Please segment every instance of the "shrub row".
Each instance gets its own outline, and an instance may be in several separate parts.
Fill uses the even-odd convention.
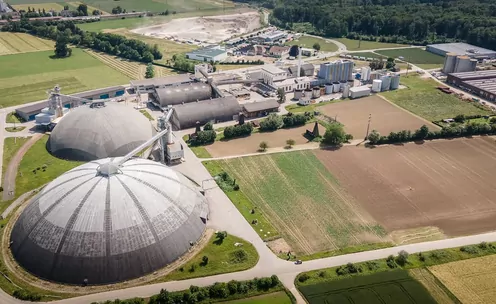
[[[221,173],[215,177],[216,182],[221,189],[225,191],[237,191],[239,190],[239,186],[240,185],[236,184],[236,180],[230,177],[230,176],[227,172],[223,172]]]
[[[310,118],[310,116],[308,115],[298,114],[294,115],[290,113],[289,114],[283,117],[283,123],[284,127],[290,127],[304,125]]]
[[[226,127],[223,132],[224,136],[224,138],[228,139],[250,135],[252,133],[253,129],[252,125],[249,123],[239,125],[231,126]]]
[[[28,301],[40,301],[42,296],[36,293],[25,290],[18,290],[20,289],[13,291],[13,296],[21,300]]]
[[[198,131],[195,136],[191,138],[191,144],[194,145],[204,145],[209,144],[214,142],[216,137],[216,132],[213,130],[205,130],[201,131]]]
[[[260,122],[260,131],[274,131],[283,127],[289,128],[291,127],[303,125],[312,118],[311,113],[307,112],[304,114],[297,114],[289,113],[285,116],[281,116],[274,113],[271,114]]]

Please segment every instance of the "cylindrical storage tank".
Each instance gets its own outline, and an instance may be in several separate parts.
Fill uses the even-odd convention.
[[[301,90],[295,90],[294,97],[295,100],[298,100],[302,98],[303,91]]]
[[[475,71],[477,66],[478,61],[476,59],[472,59],[470,60],[471,66],[471,71]]]
[[[325,95],[326,94],[325,89],[325,85],[321,85],[320,88],[320,96]]]
[[[385,75],[381,77],[382,82],[381,91],[386,91],[390,89],[391,80],[391,76],[389,75]]]
[[[351,80],[347,82],[347,85],[351,87],[354,87],[354,82],[355,81]]]
[[[396,74],[391,77],[390,90],[395,90],[399,88],[400,80],[400,75]]]
[[[349,85],[345,85],[344,89],[343,90],[343,97],[345,98],[349,97],[350,91],[350,87]]]
[[[458,56],[456,59],[456,65],[455,63],[454,73],[466,72],[470,72],[472,66],[470,57],[466,56]]]
[[[333,86],[332,84],[329,84],[325,85],[325,93],[328,94],[332,94],[333,92]]]
[[[340,90],[342,91],[347,83],[347,81],[340,81]]]
[[[339,92],[340,90],[340,86],[339,82],[333,82],[333,92]]]
[[[307,98],[305,99],[310,99],[308,98],[312,97],[312,89],[307,89],[305,90],[304,91],[304,96]]]
[[[378,79],[374,79],[376,80],[373,80],[372,85],[372,92],[381,92],[382,82],[382,81]]]
[[[318,87],[314,87],[312,90],[312,98],[319,98],[320,96],[320,88]]]
[[[448,73],[453,73],[455,68],[457,55],[454,53],[447,53],[445,59],[443,68],[443,72],[447,74]]]
[[[370,79],[371,68],[366,66],[361,68],[361,80],[364,81],[369,81]]]

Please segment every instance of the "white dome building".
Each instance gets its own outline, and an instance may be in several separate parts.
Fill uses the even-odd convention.
[[[190,242],[196,242],[205,230],[208,211],[207,201],[197,186],[184,176],[159,163],[144,159],[132,158],[119,166],[107,159],[90,162],[67,172],[50,183],[30,202],[15,224],[11,236],[11,250],[18,263],[32,274],[51,281],[73,284],[80,284],[86,279],[89,284],[101,284],[112,283],[139,277],[159,269],[176,260],[190,248]]]
[[[101,107],[89,105],[84,105],[76,108],[63,117],[53,130],[47,144],[47,148],[54,156],[65,159],[83,161],[89,161],[111,157],[116,157],[123,156],[145,142],[155,134],[155,130],[149,120],[139,112],[130,107],[113,102],[104,102],[105,106]]]

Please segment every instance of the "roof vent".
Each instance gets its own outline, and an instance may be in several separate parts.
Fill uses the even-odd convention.
[[[97,171],[98,175],[108,177],[112,175],[119,174],[123,173],[122,172],[117,164],[110,161],[110,162],[103,164],[102,164],[97,167]]]

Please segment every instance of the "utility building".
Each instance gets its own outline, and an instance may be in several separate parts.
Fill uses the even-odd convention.
[[[288,76],[288,72],[277,67],[272,65],[267,65],[262,67],[262,78],[264,83],[268,85],[274,85],[274,82],[285,80]]]
[[[426,50],[432,53],[443,56],[447,55],[448,53],[453,54],[459,56],[467,56],[471,58],[479,60],[486,59],[492,59],[496,58],[496,53],[495,51],[479,47],[465,43],[446,43],[440,44],[427,45]]]
[[[221,47],[219,46],[212,46],[210,47],[206,47],[191,51],[191,52],[186,53],[186,57],[189,59],[196,60],[204,62],[211,62],[211,61],[215,62],[224,61],[227,57],[227,51]]]

